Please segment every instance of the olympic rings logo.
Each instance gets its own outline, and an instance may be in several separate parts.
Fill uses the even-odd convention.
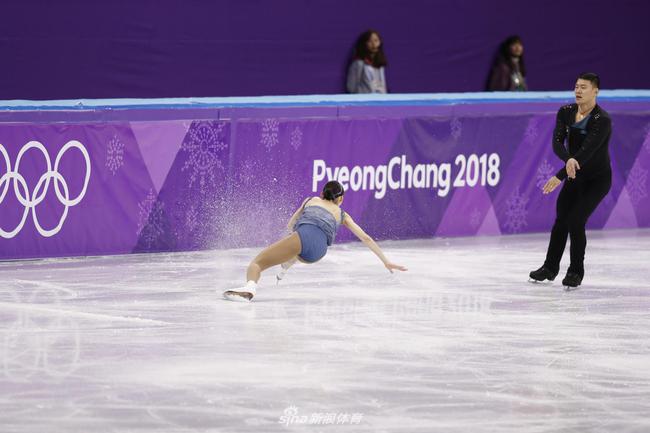
[[[30,141],[19,151],[14,170],[12,168],[9,156],[4,146],[0,143],[0,154],[4,159],[6,173],[0,177],[0,205],[4,201],[12,181],[16,197],[24,208],[20,223],[12,230],[6,231],[0,226],[0,237],[10,239],[16,236],[22,229],[31,210],[34,224],[40,234],[45,237],[51,237],[60,231],[67,216],[69,208],[76,205],[83,199],[89,182],[91,171],[91,165],[89,155],[85,147],[79,141],[71,140],[63,146],[56,157],[53,170],[49,155],[43,144],[37,141]],[[66,152],[73,148],[79,149],[85,161],[86,169],[83,187],[77,198],[70,199],[67,183],[58,170],[61,159]],[[26,180],[19,172],[21,160],[26,152],[33,148],[39,150],[44,157],[48,169],[40,178],[35,186],[34,191],[30,193]],[[54,186],[54,190],[59,201],[65,208],[57,226],[51,229],[44,229],[39,222],[37,215],[36,208],[45,198],[51,182]]]

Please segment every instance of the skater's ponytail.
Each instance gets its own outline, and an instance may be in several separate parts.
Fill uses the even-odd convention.
[[[344,195],[344,190],[342,185],[337,181],[330,181],[325,184],[322,191],[322,195],[324,199],[330,201],[334,201],[335,199]]]

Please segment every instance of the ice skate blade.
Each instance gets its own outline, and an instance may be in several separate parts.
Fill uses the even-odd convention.
[[[564,286],[563,288],[565,292],[569,292],[578,290],[580,286]]]
[[[545,280],[541,281],[530,278],[528,280],[529,283],[534,284],[548,285],[552,285],[552,280]]]
[[[223,295],[224,299],[235,302],[243,302],[247,303],[252,301],[253,294],[247,292],[243,292],[233,291],[229,290],[224,292]]]

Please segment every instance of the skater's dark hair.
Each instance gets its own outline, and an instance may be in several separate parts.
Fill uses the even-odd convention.
[[[588,81],[590,81],[593,86],[599,89],[600,87],[600,80],[599,76],[595,73],[591,72],[584,72],[579,74],[578,79],[582,79]]]
[[[324,199],[330,201],[334,201],[335,199],[344,195],[344,189],[342,185],[337,181],[330,181],[325,184],[322,191],[322,195]]]

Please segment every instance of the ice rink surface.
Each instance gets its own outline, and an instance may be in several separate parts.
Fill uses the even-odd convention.
[[[566,260],[554,284],[528,284],[527,274],[543,262],[548,234],[385,242],[381,244],[391,260],[409,267],[409,272],[391,276],[361,243],[336,245],[319,264],[295,266],[277,287],[273,269],[265,274],[256,300],[248,305],[221,300],[221,291],[242,284],[245,266],[259,249],[29,261],[0,263],[0,432],[289,432],[293,431],[392,432],[650,432],[650,230],[589,232],[585,281],[577,291],[564,292],[559,281],[566,270]]]

